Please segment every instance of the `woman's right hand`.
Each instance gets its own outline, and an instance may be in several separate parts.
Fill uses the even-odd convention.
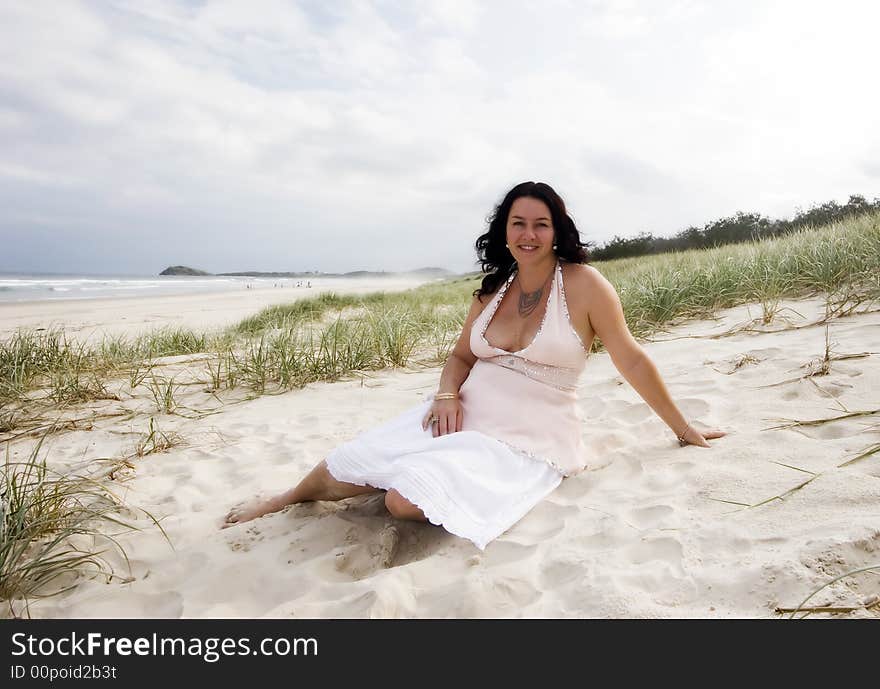
[[[422,422],[423,430],[431,429],[433,437],[454,433],[462,430],[463,412],[461,403],[459,399],[450,400],[435,400]]]

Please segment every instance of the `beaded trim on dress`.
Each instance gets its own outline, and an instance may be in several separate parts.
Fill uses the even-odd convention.
[[[546,384],[563,391],[573,391],[577,390],[578,371],[569,368],[538,363],[513,354],[505,354],[485,359],[486,363],[491,363],[519,373],[533,380]]]
[[[574,326],[569,313],[567,302],[561,264],[557,263],[557,267],[559,272],[559,282],[562,307],[569,327],[577,340],[580,344],[582,349],[587,356],[589,356],[589,352],[585,346],[582,339]]]
[[[556,458],[545,454],[540,454],[524,449],[504,440],[497,440],[513,451],[526,456],[535,461],[546,463],[565,477],[575,476],[588,468],[584,465],[575,470],[567,469],[563,468],[563,463]]]

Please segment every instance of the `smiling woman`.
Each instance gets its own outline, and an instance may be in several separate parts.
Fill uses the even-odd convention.
[[[600,337],[621,374],[671,428],[681,444],[708,447],[707,439],[722,437],[723,431],[698,431],[677,409],[654,365],[629,333],[615,289],[598,271],[586,265],[586,249],[561,197],[547,183],[523,182],[509,191],[495,210],[486,233],[475,242],[484,275],[456,345],[443,368],[435,398],[331,451],[296,487],[273,498],[229,511],[224,526],[244,522],[294,503],[316,500],[335,500],[385,490],[385,505],[392,515],[400,519],[428,521],[470,541],[482,549],[517,522],[566,478],[585,470],[595,455],[583,442],[575,392],[594,336]]]

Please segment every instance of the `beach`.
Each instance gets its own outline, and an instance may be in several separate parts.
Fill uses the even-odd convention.
[[[108,483],[139,530],[117,535],[129,561],[110,548],[103,554],[116,576],[85,578],[66,594],[30,601],[29,615],[39,618],[388,618],[583,617],[674,618],[783,618],[819,588],[806,604],[816,617],[877,617],[880,570],[857,572],[821,589],[839,575],[880,563],[880,452],[851,461],[880,441],[880,312],[867,307],[826,321],[822,298],[783,300],[770,323],[761,322],[761,306],[744,305],[719,312],[714,318],[676,323],[643,343],[684,414],[698,424],[728,431],[709,448],[679,447],[674,436],[620,376],[605,352],[591,354],[577,394],[589,454],[587,470],[569,479],[484,551],[436,526],[393,520],[378,495],[300,505],[221,531],[222,518],[233,505],[295,485],[331,448],[429,398],[437,388],[440,366],[373,371],[250,399],[244,394],[190,409],[188,400],[207,384],[200,357],[175,357],[161,363],[192,384],[181,389],[177,414],[162,413],[143,396],[91,401],[72,413],[81,421],[47,438],[41,451],[55,469],[94,472],[109,458],[129,458]],[[220,327],[255,310],[257,300],[289,297],[266,290],[264,294],[208,295],[68,304],[44,311],[6,305],[0,306],[0,334],[24,325],[58,323],[76,334],[133,333],[158,325]],[[134,449],[153,425],[174,440],[166,450],[139,455]],[[13,461],[26,457],[39,440],[28,434],[7,442]]]
[[[218,329],[233,324],[265,307],[311,297],[323,290],[316,288],[305,288],[306,280],[278,280],[278,284],[288,284],[287,288],[274,288],[271,280],[262,279],[243,283],[222,291],[156,296],[79,299],[37,300],[9,302],[0,301],[0,339],[6,338],[18,329],[61,328],[70,336],[81,342],[99,342],[103,337],[134,336],[152,328],[184,328],[198,330]],[[428,282],[428,278],[411,276],[391,276],[378,278],[314,279],[316,285],[331,283],[335,294],[363,294],[379,291],[400,291]],[[294,287],[299,281],[304,286]]]

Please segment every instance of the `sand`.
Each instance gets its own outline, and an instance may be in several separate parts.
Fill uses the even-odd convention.
[[[432,525],[395,521],[384,509],[381,495],[301,505],[225,530],[218,529],[224,515],[234,504],[293,485],[335,445],[423,400],[436,389],[440,369],[396,370],[218,406],[217,413],[202,418],[160,414],[144,405],[139,416],[122,424],[111,419],[53,437],[46,451],[54,466],[83,467],[93,458],[126,455],[152,415],[164,431],[178,433],[185,443],[140,459],[111,485],[128,504],[147,509],[160,520],[174,548],[144,516],[130,515],[143,530],[119,537],[130,557],[130,572],[117,555],[108,556],[123,580],[86,579],[68,593],[32,603],[31,616],[55,618],[178,617],[461,618],[556,617],[782,618],[777,608],[795,607],[810,593],[846,571],[880,563],[880,452],[846,466],[839,466],[880,440],[880,414],[853,417],[817,426],[771,429],[793,419],[810,420],[880,409],[880,311],[834,318],[828,326],[833,355],[871,354],[832,360],[827,375],[803,377],[826,350],[826,327],[811,324],[823,315],[821,299],[787,302],[773,323],[736,330],[760,313],[754,305],[726,310],[717,319],[679,324],[644,345],[686,416],[730,433],[707,449],[678,446],[673,435],[623,380],[604,353],[591,356],[578,391],[584,436],[591,451],[588,471],[564,481],[556,491],[484,551]],[[815,595],[807,605],[855,608],[844,617],[878,616],[879,570],[846,577]],[[16,456],[26,455],[34,440],[22,438],[11,445]],[[68,315],[94,324],[105,315]]]

